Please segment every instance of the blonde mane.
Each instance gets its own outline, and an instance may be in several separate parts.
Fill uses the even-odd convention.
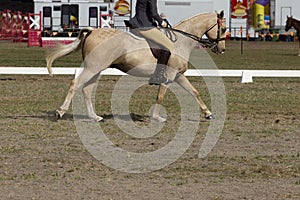
[[[188,18],[182,20],[173,26],[175,27],[179,26],[188,21],[193,20],[191,19],[195,18],[199,16],[210,15],[213,13],[199,13],[201,14],[196,14]]]

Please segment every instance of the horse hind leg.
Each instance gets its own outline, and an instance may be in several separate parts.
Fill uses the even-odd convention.
[[[85,99],[86,105],[89,105],[88,110],[88,114],[89,116],[97,121],[101,121],[101,118],[92,113],[94,113],[93,107],[91,105],[91,96],[89,99],[89,97],[93,93],[89,92],[90,88],[93,88],[95,80],[97,80],[98,74],[101,72],[91,72],[85,68],[84,69],[80,75],[76,78],[72,80],[68,93],[64,101],[64,102],[56,112],[56,119],[62,118],[69,108],[74,95],[78,90],[78,89],[83,88],[83,91],[85,95]]]
[[[65,114],[69,108],[71,101],[74,95],[74,90],[76,82],[77,81],[76,78],[72,80],[66,97],[65,98],[64,102],[56,112],[55,114],[56,120],[57,120],[63,117],[64,113]]]
[[[94,76],[90,81],[83,86],[82,91],[84,95],[84,99],[85,101],[88,114],[88,117],[98,122],[103,121],[103,118],[99,116],[95,113],[93,104],[92,103],[92,98],[94,91],[96,87],[96,85],[98,78],[99,73],[98,75]]]

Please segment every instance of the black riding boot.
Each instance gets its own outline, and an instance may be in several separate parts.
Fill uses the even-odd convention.
[[[172,82],[167,78],[165,77],[165,73],[167,66],[168,61],[171,54],[170,51],[166,50],[160,50],[160,54],[158,59],[157,61],[157,65],[154,73],[150,79],[149,82],[150,85],[159,85],[163,83],[167,84]]]

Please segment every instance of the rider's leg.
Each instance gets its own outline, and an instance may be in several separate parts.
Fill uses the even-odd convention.
[[[163,83],[167,84],[171,82],[168,78],[165,77],[165,73],[167,66],[168,61],[171,54],[169,50],[160,49],[159,57],[158,57],[157,61],[157,65],[154,73],[151,77],[149,81],[149,84],[152,85],[159,85],[162,83]]]
[[[168,84],[170,81],[165,77],[165,73],[170,56],[174,45],[173,42],[168,39],[165,35],[165,34],[160,31],[156,28],[150,28],[152,29],[141,30],[139,31],[141,35],[142,35],[153,42],[154,42],[160,45],[161,47],[157,62],[157,65],[154,73],[152,77],[150,78],[149,83],[150,84],[160,85],[162,83]]]

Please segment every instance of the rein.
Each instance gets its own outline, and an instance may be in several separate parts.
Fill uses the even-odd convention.
[[[167,20],[167,26],[165,29],[167,37],[173,42],[176,42],[177,40],[177,35],[173,32],[177,32],[198,42],[199,43],[203,46],[207,48],[215,48],[219,41],[222,41],[226,39],[224,38],[220,38],[220,25],[218,22],[211,26],[204,34],[205,34],[211,30],[217,25],[218,25],[218,29],[217,38],[215,39],[208,39],[210,40],[203,39],[197,36],[186,32],[178,29],[174,29],[170,24]],[[172,35],[174,35],[174,39],[173,37]]]

